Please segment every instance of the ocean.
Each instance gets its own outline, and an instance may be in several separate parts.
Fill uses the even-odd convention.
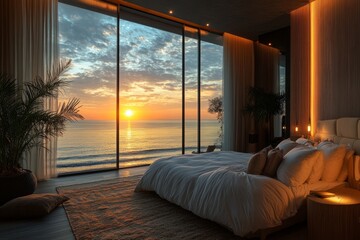
[[[116,168],[116,125],[115,121],[106,121],[85,120],[67,124],[66,129],[63,136],[59,137],[58,141],[57,164],[58,173],[62,174],[85,171],[112,168]],[[120,167],[132,167],[150,164],[157,159],[181,154],[181,121],[122,121],[120,125]],[[216,120],[203,120],[201,123],[201,147],[204,152],[208,145],[219,144],[218,140],[220,125]],[[187,120],[185,126],[185,153],[190,153],[197,150],[197,122],[194,120]]]

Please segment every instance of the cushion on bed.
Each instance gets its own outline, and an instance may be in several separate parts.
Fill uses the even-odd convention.
[[[286,139],[284,140],[278,144],[276,148],[278,148],[282,150],[283,150],[283,154],[285,155],[291,150],[296,147],[300,145],[300,144],[297,143],[289,139]]]
[[[70,199],[62,194],[53,194],[47,193],[49,194],[33,194],[21,197],[16,198],[6,203],[0,207],[0,219],[6,220],[7,219],[23,219],[41,217],[46,215],[59,205]]]
[[[357,131],[356,131],[359,119],[360,118],[339,118],[338,120],[337,118],[336,128],[336,132],[338,137],[341,137],[355,139],[359,136],[358,135]]]
[[[354,149],[356,155],[360,155],[360,140],[356,140],[353,145],[352,148],[353,149]]]
[[[311,140],[301,137],[299,138],[295,141],[296,143],[308,146],[313,146],[313,142]]]
[[[267,158],[268,151],[272,149],[271,145],[254,154],[249,161],[247,172],[248,174],[261,175],[265,166]]]
[[[319,157],[316,160],[313,167],[309,177],[306,182],[310,183],[315,183],[319,181],[321,179],[325,164],[324,160],[324,156],[323,152],[319,151],[320,153]]]
[[[344,161],[339,175],[337,179],[337,181],[338,181],[342,182],[346,180],[348,176],[348,166],[350,161],[353,161],[354,153],[355,153],[354,150],[350,149],[347,149],[344,159]]]
[[[267,156],[266,163],[263,170],[262,175],[263,175],[274,178],[276,177],[277,170],[283,159],[283,151],[280,149],[276,148],[269,151]]]
[[[318,121],[317,126],[317,131],[315,135],[315,139],[319,139],[320,141],[325,140],[333,140],[333,139],[336,135],[336,119],[332,119],[334,120],[324,120]]]
[[[326,141],[320,143],[317,148],[323,152],[324,156],[324,170],[322,174],[321,180],[329,182],[333,182],[336,181],[339,175],[342,168],[346,152],[346,148],[344,145],[340,145],[330,142]]]
[[[319,157],[320,157],[321,153],[315,149],[302,147],[298,147],[291,150],[284,156],[284,158],[277,171],[277,178],[287,186],[298,186],[304,183],[309,177],[315,163]]]

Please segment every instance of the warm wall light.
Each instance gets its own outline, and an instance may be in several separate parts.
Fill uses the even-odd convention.
[[[310,122],[307,127],[307,130],[310,134],[311,130],[311,127]]]
[[[173,14],[173,11],[171,10],[169,10],[169,14]]]
[[[318,101],[315,96],[316,92],[316,58],[316,50],[317,48],[316,43],[317,45],[316,36],[316,16],[315,17],[316,11],[316,7],[318,3],[318,2],[314,1],[310,2],[310,13],[309,11],[310,17],[310,105],[310,116],[312,121],[311,124],[313,126],[311,130],[311,134],[314,135],[316,131],[317,123]]]
[[[269,46],[272,46],[272,43],[268,43]]]
[[[298,126],[295,127],[295,132],[298,132],[299,128],[298,130]]]
[[[211,25],[208,23],[207,22],[206,27],[209,27]]]

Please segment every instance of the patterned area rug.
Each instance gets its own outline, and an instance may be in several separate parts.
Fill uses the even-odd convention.
[[[57,188],[58,192],[64,194],[71,199],[63,204],[76,239],[179,239],[242,239],[234,235],[230,231],[215,223],[196,216],[190,212],[181,208],[162,199],[155,194],[147,192],[137,193],[133,191],[140,178],[139,176],[134,176],[106,181],[62,187]]]

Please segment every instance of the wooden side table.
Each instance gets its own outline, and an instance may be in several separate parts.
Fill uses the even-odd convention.
[[[307,208],[308,234],[309,240],[319,240],[323,239],[330,240],[356,240],[360,239],[360,191],[358,190],[346,187],[339,187],[328,191],[336,194],[336,197],[322,198],[311,196],[307,197]]]

